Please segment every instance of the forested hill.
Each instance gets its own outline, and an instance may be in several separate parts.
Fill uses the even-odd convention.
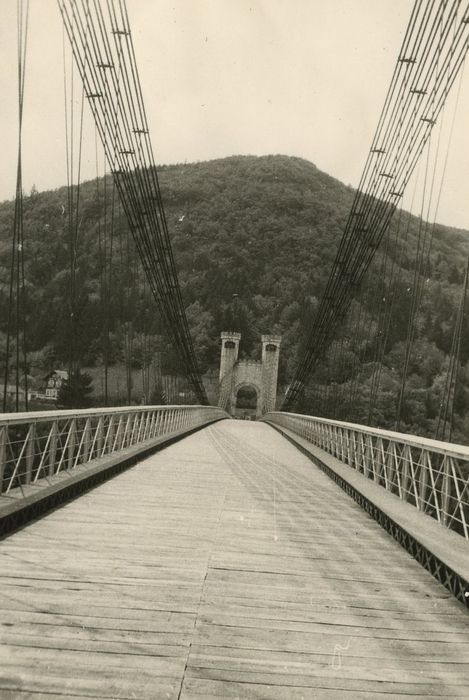
[[[230,326],[231,315],[236,315],[235,325],[242,331],[242,351],[248,355],[255,355],[261,333],[280,333],[283,337],[283,360],[294,357],[298,338],[298,324],[310,306],[314,306],[324,286],[353,197],[353,191],[304,160],[282,156],[252,157],[246,156],[166,168],[160,172],[164,199],[170,218],[174,249],[184,295],[188,304],[199,304],[213,319],[210,337],[217,337],[220,330]]]
[[[291,355],[298,336],[297,324],[306,306],[318,296],[325,282],[354,192],[304,160],[282,156],[256,157],[230,157],[209,162],[161,167],[160,182],[181,285],[198,354],[204,369],[218,363],[218,334],[230,321],[233,308],[243,334],[243,353],[255,353],[259,334],[267,332],[281,332],[284,336],[284,357]],[[68,307],[69,249],[66,188],[45,192],[33,192],[24,198],[25,255],[30,319],[28,336],[30,349],[36,351],[46,347],[52,362],[65,362],[68,357],[66,332]],[[102,321],[101,278],[104,265],[104,219],[103,184],[93,181],[81,184],[77,259],[82,350],[85,365],[99,361]],[[123,290],[129,282],[128,251],[126,247],[124,217],[116,214],[114,223],[112,316],[116,324],[121,318]],[[14,202],[0,204],[1,331],[5,332],[7,294]],[[156,315],[143,320],[141,312],[142,280],[137,271],[138,283],[133,276],[136,331],[143,331],[144,320],[149,333],[157,332]],[[110,216],[111,182],[109,177],[106,184],[108,229]],[[107,257],[110,249],[108,230]]]
[[[255,356],[260,333],[273,332],[283,334],[281,380],[287,381],[294,365],[302,318],[311,316],[324,287],[353,198],[354,191],[302,159],[282,156],[253,157],[239,156],[207,162],[162,167],[158,173],[182,289],[196,348],[203,370],[217,367],[219,332],[234,324],[243,332],[243,353]],[[155,313],[143,310],[149,304],[140,273],[132,273],[123,217],[115,215],[110,298],[105,309],[102,301],[103,271],[110,260],[109,230],[105,236],[103,183],[89,182],[81,185],[77,263],[80,338],[79,349],[85,366],[101,363],[103,316],[111,315],[111,362],[122,360],[125,322],[132,318],[136,343],[141,333],[157,336],[159,329]],[[26,272],[29,313],[28,332],[32,360],[42,369],[67,363],[67,299],[69,275],[68,232],[66,222],[67,190],[38,193],[34,191],[24,199]],[[451,313],[460,291],[469,243],[469,233],[438,225],[434,234],[425,291],[421,340],[445,354],[451,346]],[[5,341],[13,201],[0,204],[1,341]],[[390,256],[396,258],[403,293],[398,298],[404,320],[415,255],[418,220],[412,219],[406,241],[390,247]],[[394,327],[389,350],[404,340],[405,328]],[[111,178],[107,178],[106,214],[109,228],[111,192]],[[467,361],[468,347],[462,353]]]

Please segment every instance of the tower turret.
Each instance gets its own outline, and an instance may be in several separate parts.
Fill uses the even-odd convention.
[[[260,412],[263,414],[275,410],[276,401],[279,355],[281,340],[281,336],[273,335],[262,335],[262,391]]]
[[[219,377],[220,381],[224,375],[228,372],[232,371],[234,365],[238,359],[240,338],[241,340],[241,334],[236,332],[221,332],[221,348],[220,371]]]

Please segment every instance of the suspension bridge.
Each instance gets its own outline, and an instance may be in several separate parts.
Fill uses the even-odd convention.
[[[104,407],[78,407],[84,388],[80,352],[80,166],[83,126],[73,113],[72,83],[64,71],[66,104],[68,197],[64,225],[69,247],[68,306],[68,373],[58,410],[35,410],[28,397],[27,244],[23,218],[22,127],[29,3],[18,2],[18,81],[19,141],[4,363],[4,410],[13,391],[13,411],[0,415],[0,697],[5,698],[220,698],[469,697],[468,615],[469,597],[469,448],[452,440],[460,429],[455,408],[462,379],[468,264],[454,294],[444,379],[430,437],[406,432],[406,402],[412,383],[410,369],[418,333],[437,212],[429,203],[440,198],[437,162],[446,167],[442,122],[452,94],[456,111],[468,45],[469,7],[459,0],[415,1],[380,118],[326,286],[313,319],[306,323],[298,361],[281,400],[276,397],[282,338],[276,333],[261,335],[262,360],[240,357],[241,332],[222,328],[218,392],[211,406],[192,340],[151,143],[128,14],[124,1],[58,0],[75,74],[80,83],[79,115],[89,108],[113,180],[107,195],[105,179],[100,196],[109,215],[98,234],[102,256],[100,287],[105,388],[110,365],[111,305],[117,221],[122,213],[128,230],[120,253],[134,251],[145,296],[159,314],[162,335],[177,355],[178,380],[172,393],[159,374],[160,403],[132,405],[129,377],[127,406],[109,406],[106,387]],[[380,409],[385,356],[400,280],[389,252],[393,242],[409,236],[409,218],[402,203],[409,184],[422,203],[415,233],[416,253],[400,379],[391,426]],[[372,299],[374,341],[351,354],[352,340],[367,321],[361,294]],[[363,423],[351,420],[370,357],[369,394]],[[241,420],[236,397],[249,385],[256,396],[249,420]],[[125,321],[125,352],[132,354],[131,322]],[[340,383],[327,371],[331,362],[344,375]]]

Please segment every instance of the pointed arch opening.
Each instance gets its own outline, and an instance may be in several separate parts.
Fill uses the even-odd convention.
[[[259,395],[259,390],[255,385],[246,383],[239,386],[236,390],[235,415],[240,418],[250,419],[256,417],[258,407]]]

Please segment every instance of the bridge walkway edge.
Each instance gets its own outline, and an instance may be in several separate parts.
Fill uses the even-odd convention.
[[[469,591],[469,545],[463,537],[439,524],[437,520],[421,512],[411,504],[400,499],[362,474],[288,429],[265,421],[297,447],[317,465],[373,518],[433,576],[463,604],[469,608],[469,597],[464,594]]]
[[[158,451],[224,418],[216,418],[203,425],[183,428],[176,432],[154,438],[147,442],[134,445],[86,464],[77,465],[72,471],[66,469],[33,484],[25,485],[9,493],[0,495],[0,540],[54,509],[59,508],[71,501],[135,465]]]

